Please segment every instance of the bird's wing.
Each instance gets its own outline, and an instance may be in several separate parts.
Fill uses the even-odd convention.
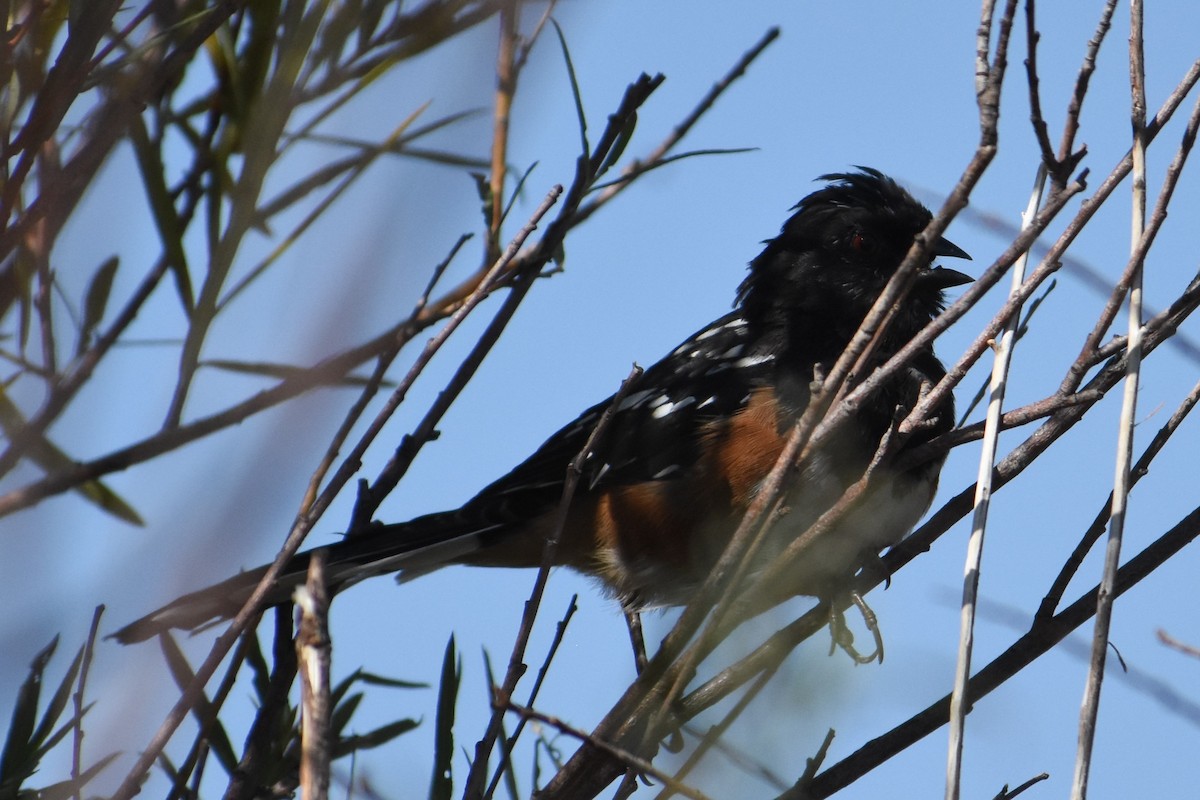
[[[623,485],[682,478],[697,460],[701,431],[714,420],[729,418],[747,405],[753,389],[764,384],[772,365],[772,355],[751,352],[746,321],[735,311],[697,332],[648,369],[620,401],[599,444],[585,461],[578,491],[583,494]],[[525,461],[478,493],[464,508],[500,522],[529,519],[557,503],[562,493],[569,462],[578,455],[614,398],[610,397],[583,412],[578,418],[554,434]]]

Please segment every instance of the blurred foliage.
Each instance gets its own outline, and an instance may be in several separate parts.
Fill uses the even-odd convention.
[[[466,110],[427,120],[425,106],[401,112],[402,121],[380,142],[334,136],[324,130],[339,111],[390,71],[495,15],[500,0],[429,0],[418,5],[377,0],[229,0],[155,0],[125,5],[113,0],[4,3],[7,31],[0,66],[0,144],[3,148],[0,200],[0,424],[7,444],[0,453],[0,479],[25,464],[46,476],[34,493],[0,495],[0,516],[62,491],[75,491],[105,512],[132,524],[142,523],[134,506],[107,487],[100,477],[187,444],[202,433],[171,436],[178,429],[190,430],[186,403],[201,365],[250,374],[293,387],[272,401],[232,409],[221,425],[232,424],[316,385],[362,385],[348,372],[380,351],[369,347],[333,373],[279,363],[203,357],[211,327],[229,301],[257,283],[380,158],[408,157],[453,168],[486,169],[490,163],[481,155],[445,151],[430,143],[436,133],[471,116]],[[161,430],[98,465],[80,460],[48,434],[113,348],[128,341],[129,326],[152,297],[173,293],[184,332],[182,339],[159,344],[178,348],[178,374],[166,378],[172,398]],[[117,254],[97,253],[94,264],[62,263],[56,254],[59,235],[111,154],[124,144],[135,154],[138,181],[146,199],[144,225],[158,235],[160,253],[152,264],[125,263]],[[304,173],[277,168],[298,146],[316,143],[321,154]],[[268,232],[275,245],[265,258],[246,257],[244,246],[251,232]]]
[[[77,680],[81,680],[81,666],[84,661],[85,648],[81,647],[68,667],[65,674],[41,711],[42,691],[47,669],[59,643],[56,638],[33,658],[27,677],[17,692],[0,761],[0,799],[35,798],[55,800],[76,795],[116,757],[116,753],[107,754],[82,770],[77,759],[72,778],[33,791],[24,785],[37,771],[42,761],[52,749],[71,741],[67,737],[74,732],[76,748],[83,734],[83,717],[88,709],[80,704],[64,719]]]
[[[477,113],[464,109],[430,119],[426,105],[398,112],[400,122],[379,141],[328,133],[339,111],[391,71],[496,15],[501,0],[427,0],[419,4],[379,0],[143,0],[15,0],[1,5],[6,32],[0,47],[0,425],[0,479],[30,465],[43,476],[33,498],[23,488],[0,494],[0,517],[62,491],[75,491],[107,515],[141,525],[135,505],[113,492],[99,477],[185,445],[215,428],[198,428],[187,412],[187,398],[201,366],[252,376],[282,388],[271,402],[249,398],[228,411],[227,426],[319,385],[362,387],[371,380],[351,372],[395,344],[394,330],[344,355],[334,368],[202,355],[212,325],[233,298],[253,287],[381,158],[411,158],[457,170],[489,170],[487,155],[442,150],[435,135]],[[160,430],[99,464],[82,462],[48,433],[115,347],[128,342],[130,324],[154,297],[171,296],[186,333],[161,345],[178,350],[178,372],[165,377],[173,397]],[[252,635],[239,648],[258,712],[241,751],[220,718],[220,700],[203,700],[192,708],[200,732],[182,764],[159,758],[176,797],[192,797],[205,764],[212,759],[230,778],[229,796],[280,796],[295,791],[300,754],[298,710],[289,698],[296,666],[285,634],[268,658]],[[0,764],[0,799],[75,797],[117,754],[79,764],[85,707],[70,711],[72,691],[87,671],[82,647],[49,697],[43,689],[58,640],[38,652],[15,699]],[[117,254],[96,253],[93,264],[60,261],[58,238],[111,155],[125,145],[133,155],[145,206],[126,210],[158,237],[159,253],[151,263],[131,263]],[[352,758],[416,728],[419,720],[405,717],[358,731],[353,720],[369,690],[425,688],[359,669],[332,687],[332,758]],[[71,778],[29,787],[48,752],[76,742]],[[166,664],[179,687],[187,686],[195,672],[173,640],[162,639]],[[456,680],[444,681],[439,703],[439,743],[452,722]],[[300,145],[320,145],[304,173],[278,167]],[[249,235],[262,232],[274,243],[265,258],[245,255]]]

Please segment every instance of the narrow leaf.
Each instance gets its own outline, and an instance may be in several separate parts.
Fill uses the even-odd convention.
[[[186,253],[183,244],[183,227],[165,180],[165,165],[160,142],[152,142],[141,115],[133,115],[131,119],[130,138],[154,221],[184,310],[189,313],[194,305],[194,293],[190,278]]]
[[[81,646],[54,694],[47,705],[37,729],[34,733],[31,740],[33,744],[43,750],[49,749],[45,746],[52,734],[62,713],[70,699],[71,691],[83,658],[84,648]]]
[[[159,639],[162,651],[172,677],[181,691],[185,691],[194,678],[194,672],[174,638],[168,635],[161,635]],[[238,760],[227,734],[219,721],[214,721],[207,732],[207,738],[212,751],[225,770],[231,774],[237,769]],[[210,719],[211,705],[206,695],[202,694],[193,708],[193,712],[197,719],[202,721]]]
[[[118,256],[111,256],[100,265],[92,277],[85,295],[84,316],[80,327],[76,355],[81,354],[87,347],[96,328],[104,317],[119,262]]]
[[[21,436],[25,437],[23,455],[39,466],[49,475],[73,468],[76,462],[44,436],[33,436],[25,431],[26,420],[19,410],[0,385],[0,427],[10,441]],[[143,521],[134,509],[99,480],[88,480],[75,487],[75,491],[110,514],[133,525],[142,526]]]
[[[581,141],[581,157],[586,160],[590,155],[590,146],[587,134],[587,124],[582,97],[576,74],[563,31],[556,20],[551,19],[560,43],[566,66],[577,114],[579,130]]]
[[[32,741],[37,719],[37,711],[44,671],[54,653],[58,643],[56,635],[49,644],[33,658],[28,675],[18,691],[12,714],[4,749],[0,756],[0,794],[16,797],[16,791],[27,777],[37,769],[36,744]]]
[[[647,166],[643,166],[638,174],[643,175],[670,164],[686,159],[701,156],[740,154],[756,151],[760,148],[752,147],[742,148],[713,148],[690,151],[666,157]],[[595,185],[589,188],[589,193],[601,190],[628,181],[629,177],[620,177],[613,180]]]
[[[413,719],[401,719],[375,729],[365,734],[357,735],[341,739],[333,749],[333,758],[339,758],[362,750],[371,749],[386,744],[401,735],[417,728],[421,722]]]
[[[442,667],[435,727],[435,747],[433,772],[429,794],[430,800],[451,800],[453,791],[452,772],[452,760],[454,752],[453,729],[457,696],[461,677],[461,665],[456,656],[455,641],[452,634],[446,646]]]
[[[119,754],[115,752],[107,755],[86,769],[79,775],[78,780],[72,780],[56,783],[37,791],[35,796],[40,800],[66,800],[81,793],[84,786],[110,764]]]

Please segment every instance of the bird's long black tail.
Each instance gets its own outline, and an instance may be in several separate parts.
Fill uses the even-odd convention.
[[[439,568],[483,547],[503,524],[482,520],[463,510],[426,515],[405,523],[377,526],[321,549],[326,552],[326,581],[331,591],[337,591],[367,578],[398,571],[401,579],[407,579]],[[242,573],[212,586],[183,596],[119,630],[110,637],[126,644],[143,641],[171,629],[194,631],[233,617],[241,610],[268,569],[263,566]],[[296,588],[305,582],[312,551],[305,551],[291,560],[268,592],[264,605],[271,606],[289,602]]]

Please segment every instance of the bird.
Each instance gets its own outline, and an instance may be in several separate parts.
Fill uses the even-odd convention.
[[[875,169],[857,166],[854,171],[820,175],[823,185],[795,204],[777,236],[766,241],[737,289],[733,310],[693,334],[651,366],[613,408],[603,439],[585,458],[554,562],[594,578],[629,611],[685,604],[706,578],[784,447],[785,438],[809,403],[815,384],[844,350],[882,290],[933,215],[893,179]],[[553,533],[569,465],[614,399],[610,396],[582,412],[509,472],[485,487],[459,508],[392,524],[376,523],[325,548],[329,590],[338,592],[366,578],[396,572],[402,580],[451,564],[491,567],[538,567],[546,538]],[[889,378],[791,472],[785,483],[786,510],[756,554],[752,570],[761,571],[867,472],[884,436],[946,372],[929,344]],[[818,596],[855,573],[866,553],[877,555],[909,534],[932,503],[945,455],[913,466],[880,469],[865,496],[829,528],[788,575],[790,594]],[[196,630],[236,615],[267,568],[260,567],[180,598],[119,630],[113,637],[124,643],[141,641],[173,628]],[[945,290],[971,282],[971,276],[933,263],[936,257],[971,258],[944,237],[933,241],[873,358],[879,363],[893,355],[945,308]],[[900,454],[950,430],[954,424],[954,399],[948,394],[900,445]],[[267,596],[267,604],[285,604],[306,575],[310,550],[291,560]]]

